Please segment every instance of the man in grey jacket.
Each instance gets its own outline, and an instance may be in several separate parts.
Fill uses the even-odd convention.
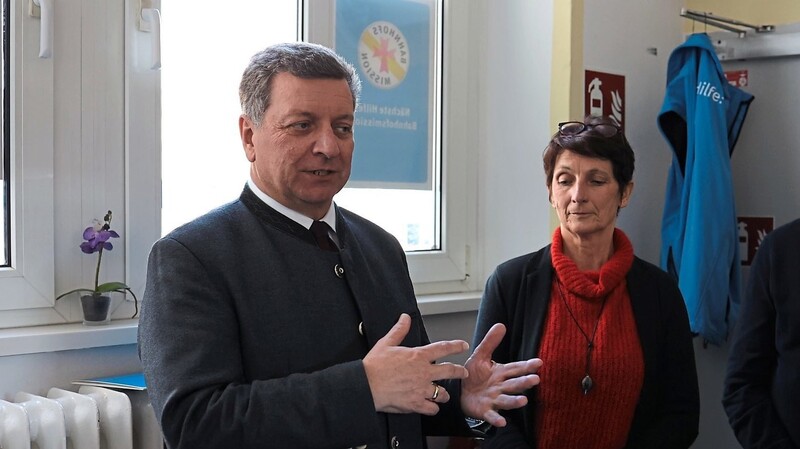
[[[489,358],[506,331],[501,324],[493,328],[463,366],[435,361],[467,350],[466,341],[429,342],[416,302],[405,255],[395,238],[374,224],[332,203],[349,178],[354,143],[353,124],[360,83],[353,67],[329,49],[314,44],[294,43],[269,47],[253,57],[242,78],[240,96],[243,112],[238,123],[244,151],[251,164],[250,178],[240,198],[177,229],[155,244],[149,258],[147,284],[139,331],[139,346],[150,397],[169,447],[176,448],[355,447],[423,448],[427,434],[469,434],[464,415],[502,427],[506,421],[497,411],[523,406],[527,400],[521,393],[539,383],[539,359],[497,365]]]

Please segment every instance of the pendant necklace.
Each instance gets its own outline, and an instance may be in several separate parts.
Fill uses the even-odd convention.
[[[556,277],[559,294],[572,320],[576,325],[581,333],[584,337],[587,343],[587,349],[585,367],[585,375],[580,383],[583,394],[587,395],[594,385],[593,381],[590,375],[590,370],[592,354],[594,347],[594,341],[599,324],[608,296],[607,294],[603,300],[597,316],[596,322],[590,338],[580,325],[568,304],[563,293],[560,280]]]

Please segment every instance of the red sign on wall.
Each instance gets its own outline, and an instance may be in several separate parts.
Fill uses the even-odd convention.
[[[740,88],[746,87],[749,83],[749,76],[747,70],[738,70],[734,71],[728,71],[724,72],[727,80],[730,85]]]
[[[621,75],[585,70],[585,115],[603,116],[611,118],[614,122],[624,130],[625,114],[625,77]]]
[[[774,229],[774,217],[738,217],[738,227],[739,251],[742,266],[750,266],[757,250],[765,236]]]

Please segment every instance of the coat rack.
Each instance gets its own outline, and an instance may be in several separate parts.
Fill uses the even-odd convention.
[[[708,33],[720,61],[796,56],[800,55],[800,23],[786,24],[778,26],[772,25],[755,25],[715,15],[709,12],[702,12],[681,8],[680,16],[725,30]]]
[[[696,11],[684,8],[681,8],[680,16],[728,31],[737,33],[738,37],[742,38],[746,36],[748,30],[753,30],[757,33],[773,32],[775,28],[773,25],[754,25],[742,22],[737,20],[715,15],[709,12]]]

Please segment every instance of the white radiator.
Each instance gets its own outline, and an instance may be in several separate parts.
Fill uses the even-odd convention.
[[[81,386],[77,393],[52,387],[45,397],[19,391],[12,402],[0,400],[0,448],[7,449],[133,449],[133,421],[131,401],[127,394],[117,391],[99,387]]]

